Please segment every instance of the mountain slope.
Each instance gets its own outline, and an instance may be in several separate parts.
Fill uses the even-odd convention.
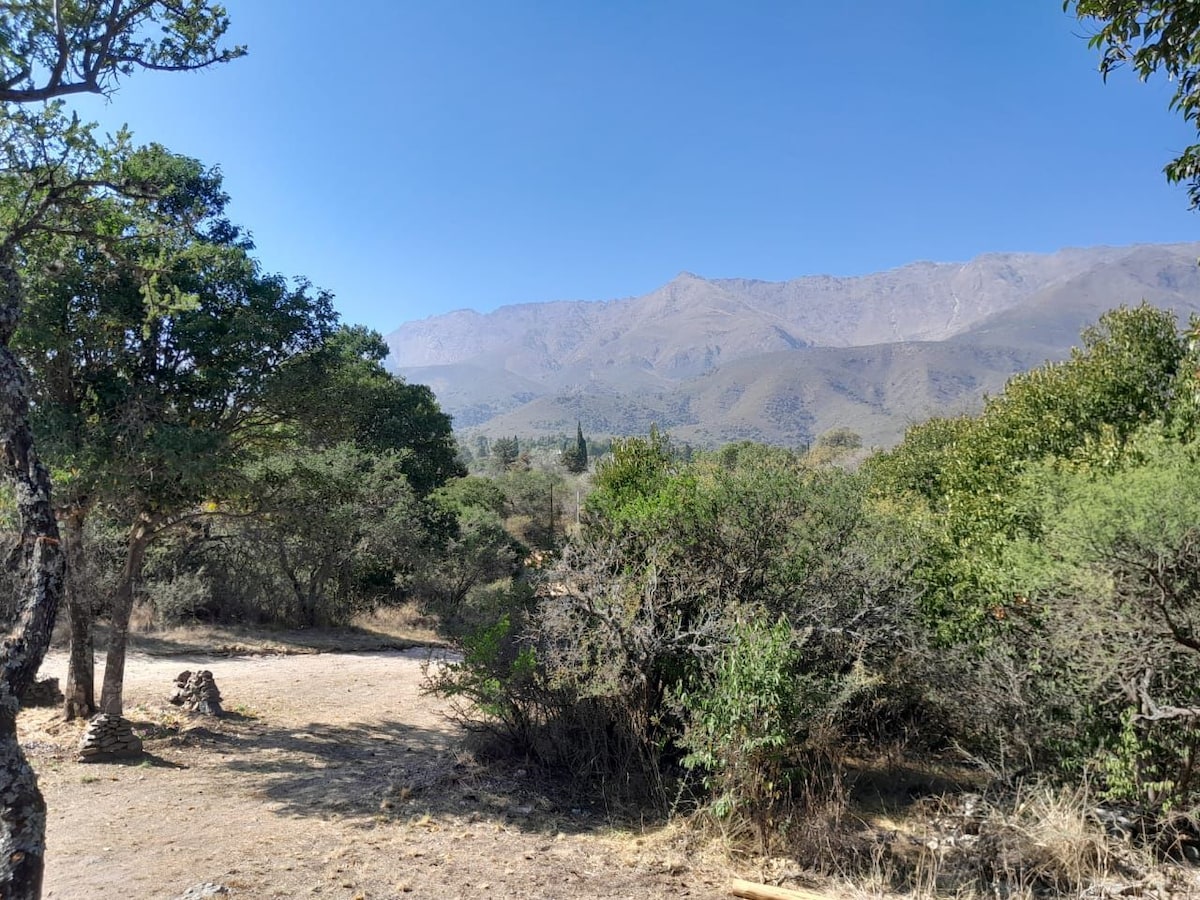
[[[998,391],[1010,375],[1067,353],[1084,327],[1108,309],[1145,300],[1185,315],[1200,310],[1200,243],[1068,250],[1053,254],[988,254],[964,264],[916,263],[886,272],[852,278],[810,277],[779,283],[739,279],[705,279],[687,272],[643,297],[601,302],[561,302],[503,307],[487,315],[464,311],[406,324],[388,337],[394,366],[409,379],[429,383],[458,426],[490,434],[551,434],[572,432],[577,419],[593,434],[640,433],[655,423],[683,439],[706,445],[744,438],[784,444],[802,444],[829,428],[845,425],[859,431],[870,444],[896,441],[907,424],[934,415],[976,408],[985,393]]]

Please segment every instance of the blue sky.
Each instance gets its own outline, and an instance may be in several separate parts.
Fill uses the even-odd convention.
[[[110,128],[128,122],[139,141],[158,141],[223,169],[233,217],[253,233],[265,269],[306,277],[335,293],[343,319],[387,332],[407,320],[465,307],[483,310],[513,302],[614,298],[646,293],[685,269],[706,276],[780,280],[810,274],[859,274],[923,259],[962,260],[987,251],[1050,251],[1064,246],[1193,240],[1200,236],[1183,188],[1166,185],[1160,169],[1196,135],[1167,109],[1168,85],[1139,83],[1126,71],[1102,84],[1082,26],[1054,0],[780,0],[424,0],[227,0],[235,41],[250,45],[250,56],[217,70],[185,75],[137,74],[108,103],[88,102],[82,110]]]

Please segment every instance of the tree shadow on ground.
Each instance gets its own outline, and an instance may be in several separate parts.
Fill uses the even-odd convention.
[[[359,652],[401,650],[427,646],[437,648],[440,644],[394,636],[355,626],[326,629],[273,629],[230,626],[195,626],[157,631],[131,633],[130,638],[130,651],[157,657],[194,657],[202,660],[228,658],[233,656],[336,652]],[[108,625],[96,625],[95,638],[97,653],[107,649]]]
[[[178,770],[187,769],[186,765],[177,762],[149,752],[143,752],[140,756],[98,759],[95,761],[127,768],[162,768]],[[80,760],[81,764],[89,764]]]
[[[505,762],[483,764],[463,748],[460,735],[395,721],[339,725],[311,724],[298,728],[274,728],[260,724],[211,736],[233,757],[224,764],[232,771],[257,784],[253,792],[276,805],[276,812],[285,816],[351,819],[365,826],[382,822],[431,819],[467,822],[490,821],[541,833],[583,833],[612,823],[610,817],[562,791],[554,783],[530,775],[531,767]]]

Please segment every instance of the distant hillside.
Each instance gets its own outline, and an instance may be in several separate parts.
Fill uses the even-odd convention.
[[[1010,375],[1067,353],[1081,330],[1109,308],[1146,301],[1186,315],[1200,311],[1200,243],[1064,250],[1054,254],[988,254],[964,264],[916,263],[883,273],[849,278],[818,276],[777,283],[742,279],[706,279],[686,273],[643,297],[601,302],[561,302],[507,306],[486,314],[462,311],[405,324],[388,336],[394,368],[410,380],[430,384],[460,430],[494,435],[573,433],[577,419],[591,435],[644,433],[653,422],[681,439],[707,445],[745,438],[787,445],[802,444],[831,427],[848,426],[860,432],[869,445],[894,443],[907,425],[931,416],[977,408],[984,394],[998,391]]]

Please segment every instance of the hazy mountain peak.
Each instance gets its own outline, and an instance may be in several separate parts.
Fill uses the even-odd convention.
[[[405,324],[388,336],[393,364],[411,380],[429,382],[458,425],[509,434],[572,432],[577,418],[587,431],[616,434],[643,431],[653,422],[701,444],[743,438],[788,443],[802,442],[830,427],[845,425],[861,431],[869,443],[893,441],[910,421],[976,404],[984,391],[996,392],[1012,373],[1067,352],[1084,326],[1112,307],[1146,300],[1185,313],[1200,309],[1200,243],[1071,249],[1052,254],[988,253],[964,263],[919,262],[863,276],[808,276],[779,283],[743,278],[706,279],[687,270],[644,296],[611,301],[532,303],[501,307],[485,315],[466,309]]]

